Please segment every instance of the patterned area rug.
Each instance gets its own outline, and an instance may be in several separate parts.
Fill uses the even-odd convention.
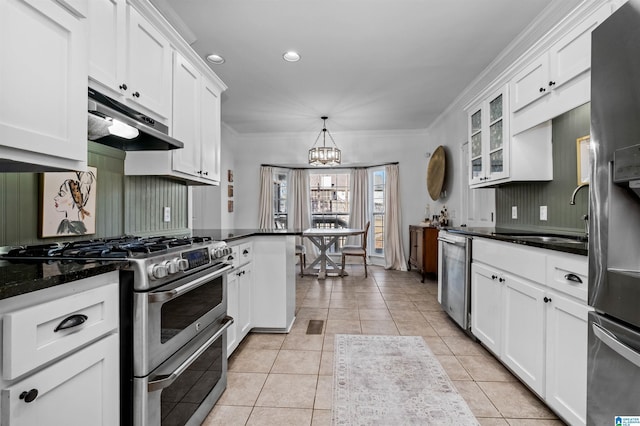
[[[335,335],[335,345],[332,420],[332,425],[451,425],[462,426],[479,424],[466,403],[458,393],[440,364],[421,337],[411,336]]]

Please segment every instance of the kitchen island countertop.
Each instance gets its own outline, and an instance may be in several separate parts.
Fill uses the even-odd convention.
[[[231,242],[250,237],[257,236],[278,236],[295,235],[302,236],[302,230],[294,229],[193,229],[191,233],[195,236],[206,237],[210,237],[216,240],[222,240],[227,242]]]

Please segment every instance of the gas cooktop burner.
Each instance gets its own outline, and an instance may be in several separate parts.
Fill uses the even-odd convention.
[[[104,238],[100,239],[26,246],[10,250],[3,258],[52,258],[77,259],[100,258],[123,259],[148,256],[149,254],[167,251],[175,248],[186,247],[212,241],[211,237],[168,237],[164,236],[152,237],[120,236],[122,237]]]

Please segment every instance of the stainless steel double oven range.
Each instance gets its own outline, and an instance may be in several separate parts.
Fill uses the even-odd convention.
[[[182,238],[164,237],[127,237],[28,247],[10,254],[19,257],[66,259],[77,261],[116,259],[126,261],[120,272],[121,404],[121,424],[142,426],[173,425],[200,425],[226,387],[227,354],[226,349],[226,329],[234,320],[227,316],[227,297],[226,274],[233,267],[223,262],[231,252],[225,243],[197,237]]]
[[[127,424],[132,417],[134,425],[167,425],[200,424],[226,387],[227,356],[226,351],[226,329],[233,321],[226,313],[227,301],[226,274],[232,267],[222,261],[230,252],[225,243],[196,238],[183,245],[183,240],[170,241],[174,246],[141,256],[131,256],[129,266],[121,271],[121,303],[123,314],[121,323],[122,345],[133,349],[123,353],[122,366],[123,401],[134,401],[131,407],[123,406],[123,424]]]

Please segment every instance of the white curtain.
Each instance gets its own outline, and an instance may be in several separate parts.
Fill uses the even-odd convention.
[[[369,173],[367,169],[352,169],[351,174],[350,190],[351,196],[351,203],[349,219],[349,228],[360,228],[364,229],[366,224],[370,219],[369,212],[369,198],[368,175]],[[352,236],[347,238],[347,244],[357,245],[361,244],[361,236]]]
[[[260,174],[261,178],[260,186],[259,225],[259,229],[271,229],[275,228],[274,215],[274,209],[273,202],[274,198],[273,189],[274,184],[273,179],[273,167],[263,166],[262,165]]]
[[[393,269],[407,271],[406,262],[403,250],[401,226],[399,190],[399,165],[385,165],[385,191],[384,242],[385,269]]]
[[[289,209],[290,225],[295,229],[305,230],[311,227],[310,189],[309,184],[309,174],[307,169],[295,169],[290,172],[289,191],[290,200]],[[305,246],[307,255],[307,264],[315,259],[316,255],[315,246],[306,238],[296,237],[296,244],[302,244]]]

